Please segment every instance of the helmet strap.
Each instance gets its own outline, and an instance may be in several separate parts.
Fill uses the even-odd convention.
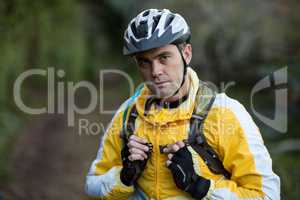
[[[177,48],[178,49],[182,59],[184,65],[183,72],[183,76],[182,81],[178,89],[174,92],[172,96],[174,96],[178,93],[180,89],[183,85],[185,81],[185,77],[187,72],[187,64],[184,58],[181,50],[178,44],[175,44]]]

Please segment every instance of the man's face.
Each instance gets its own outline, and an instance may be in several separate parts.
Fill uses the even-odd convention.
[[[179,88],[183,78],[183,69],[184,65],[178,48],[174,45],[166,45],[159,48],[152,49],[148,51],[136,54],[135,59],[137,63],[139,71],[144,81],[153,94],[161,98],[167,98],[173,95],[175,91]],[[190,62],[192,53],[191,46],[190,44],[186,44],[182,51],[187,64]]]

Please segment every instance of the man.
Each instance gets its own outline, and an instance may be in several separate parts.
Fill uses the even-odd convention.
[[[168,10],[149,9],[142,12],[130,22],[124,36],[124,54],[132,56],[136,62],[140,73],[145,83],[141,89],[121,106],[115,115],[103,138],[97,157],[93,162],[86,181],[86,191],[89,196],[101,199],[216,199],[280,199],[280,181],[278,176],[273,173],[271,159],[260,134],[259,130],[248,113],[240,103],[224,94],[215,94],[204,107],[209,109],[202,126],[204,142],[198,144],[205,144],[211,155],[205,153],[201,156],[201,149],[197,143],[188,144],[189,133],[193,132],[191,120],[197,110],[204,101],[206,95],[205,84],[199,80],[196,73],[188,66],[192,57],[192,47],[190,43],[190,29],[183,17]],[[222,172],[218,174],[210,160],[219,160],[218,165]],[[126,135],[127,128],[131,134]]]

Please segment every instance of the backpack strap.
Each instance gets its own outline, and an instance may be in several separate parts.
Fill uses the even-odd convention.
[[[128,143],[128,139],[130,136],[130,135],[134,134],[135,126],[135,121],[138,115],[136,108],[135,103],[136,98],[140,95],[141,89],[142,91],[143,86],[140,86],[135,93],[128,101],[126,105],[126,107],[123,114],[122,123],[122,129],[120,135],[120,136],[123,141],[123,146],[127,144]]]
[[[123,140],[124,138],[126,142],[125,145],[127,142],[129,137],[134,134],[135,128],[135,122],[138,115],[136,108],[135,104],[134,106],[133,104],[132,108],[131,108],[129,113],[127,122],[125,126],[125,134]]]
[[[197,94],[194,111],[190,121],[190,130],[189,135],[188,142],[191,146],[200,156],[204,161],[208,167],[213,173],[218,174],[222,174],[229,179],[231,175],[224,167],[223,164],[218,155],[215,151],[208,143],[203,132],[203,125],[206,118],[212,106],[216,96],[215,92],[211,89],[203,82],[199,87]]]

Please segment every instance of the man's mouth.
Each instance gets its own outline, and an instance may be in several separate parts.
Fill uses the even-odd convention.
[[[159,82],[155,82],[155,84],[158,88],[162,88],[166,86],[169,82],[170,81],[163,81]]]

